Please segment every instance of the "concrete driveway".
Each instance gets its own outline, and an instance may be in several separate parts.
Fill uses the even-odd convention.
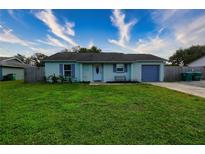
[[[182,92],[193,95],[198,96],[205,98],[205,80],[201,80],[203,81],[199,81],[185,82],[151,82],[150,84],[162,87],[166,87],[166,88]]]

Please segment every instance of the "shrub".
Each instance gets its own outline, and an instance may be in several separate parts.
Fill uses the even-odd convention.
[[[54,74],[51,79],[52,79],[52,83],[57,83],[59,78],[54,75],[56,74]]]

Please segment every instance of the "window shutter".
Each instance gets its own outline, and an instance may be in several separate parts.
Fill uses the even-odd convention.
[[[113,72],[116,72],[116,64],[113,64]]]
[[[125,72],[127,72],[127,64],[124,64],[125,68]]]
[[[59,64],[59,75],[63,76],[63,64]]]
[[[72,78],[75,78],[75,64],[72,64],[71,67],[72,72],[71,73]]]

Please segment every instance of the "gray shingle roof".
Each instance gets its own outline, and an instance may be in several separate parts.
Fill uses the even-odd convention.
[[[0,61],[12,58],[13,57],[0,57]]]
[[[106,52],[100,53],[83,53],[65,52],[59,52],[44,59],[44,61],[70,61],[87,62],[125,62],[142,61],[166,61],[165,59],[149,54],[132,54],[114,53],[104,53]]]
[[[12,57],[0,57],[0,66],[12,67],[16,67],[23,68],[27,66],[27,65],[17,60],[16,58]]]

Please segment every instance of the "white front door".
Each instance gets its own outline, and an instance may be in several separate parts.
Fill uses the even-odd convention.
[[[93,67],[93,80],[96,81],[101,81],[102,79],[102,65],[100,64],[94,64]]]

